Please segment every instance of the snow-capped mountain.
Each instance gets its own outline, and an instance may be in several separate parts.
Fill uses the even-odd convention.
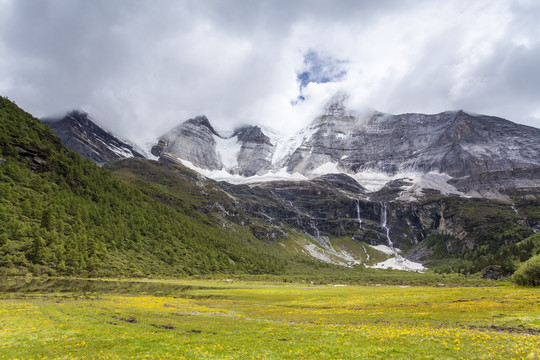
[[[197,168],[209,170],[223,170],[228,174],[249,177],[268,170],[272,164],[272,156],[274,152],[274,147],[269,137],[263,134],[261,128],[254,126],[247,126],[236,129],[230,137],[224,137],[216,132],[204,115],[189,120],[160,137],[157,145],[153,146],[151,151],[154,156],[158,156],[163,160],[177,162],[181,159],[189,161]]]
[[[399,192],[399,197],[417,196],[425,189],[430,188],[448,194],[498,197],[500,189],[492,187],[498,183],[491,181],[484,186],[477,180],[480,175],[492,179],[494,174],[499,178],[509,171],[513,171],[512,187],[540,187],[540,179],[529,171],[521,178],[515,171],[540,168],[540,129],[517,124],[501,118],[472,114],[462,111],[449,111],[434,115],[416,114],[393,115],[374,112],[359,114],[347,110],[346,103],[348,95],[339,93],[325,107],[323,113],[308,126],[289,139],[277,138],[272,133],[269,137],[257,125],[239,128],[228,138],[215,131],[206,117],[190,119],[162,136],[152,152],[162,160],[184,164],[214,179],[238,183],[278,180],[302,180],[315,178],[324,174],[341,173],[352,177],[368,190],[374,192],[393,185]]]
[[[111,160],[133,157],[144,158],[144,156],[131,145],[117,138],[94,123],[89,117],[87,113],[76,111],[68,112],[63,118],[45,118],[40,120],[44,123],[47,124],[69,149],[97,163],[104,163]]]
[[[287,139],[274,131],[256,126],[243,126],[226,135],[217,131],[206,117],[200,116],[186,121],[160,137],[151,153],[161,161],[130,159],[109,162],[105,167],[121,177],[133,175],[150,182],[173,184],[179,180],[189,193],[201,197],[200,207],[208,214],[215,214],[218,223],[227,228],[229,221],[247,228],[262,241],[273,242],[288,238],[291,230],[305,234],[305,242],[295,244],[301,253],[331,263],[346,266],[358,266],[363,260],[352,255],[334,239],[354,239],[367,255],[367,246],[386,251],[390,259],[369,266],[420,271],[434,253],[435,245],[457,256],[488,245],[497,250],[498,242],[505,243],[516,234],[531,234],[538,231],[540,225],[534,210],[540,198],[540,129],[515,124],[503,119],[457,111],[433,115],[413,114],[392,115],[375,112],[355,113],[347,109],[347,95],[337,94],[311,124]],[[104,163],[103,153],[112,152],[115,158],[137,156],[132,148],[126,148],[114,137],[91,122],[86,114],[74,112],[53,123],[47,121],[68,146],[82,155]],[[466,197],[494,198],[498,201],[471,199]],[[184,164],[199,173],[174,164]]]

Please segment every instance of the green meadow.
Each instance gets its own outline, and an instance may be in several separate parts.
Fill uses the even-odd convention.
[[[238,280],[152,280],[147,281],[32,279],[8,279],[0,281],[0,359],[127,359],[131,358],[154,359],[479,359],[534,359],[540,357],[540,289],[508,286],[476,287],[427,287],[328,285],[245,282]]]

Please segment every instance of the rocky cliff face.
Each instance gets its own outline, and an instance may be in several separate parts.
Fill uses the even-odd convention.
[[[123,158],[133,157],[144,158],[144,156],[130,145],[104,130],[93,122],[86,113],[78,111],[72,111],[62,118],[57,119],[53,118],[48,118],[42,119],[62,141],[66,147],[86,158],[98,163],[102,163]]]
[[[234,172],[246,177],[249,177],[257,174],[270,168],[274,148],[268,136],[264,135],[260,127],[256,126],[247,126],[236,130],[232,136],[233,139],[236,138],[236,142],[241,144],[240,150],[237,156],[237,169],[233,169]]]
[[[394,199],[424,198],[424,190],[431,189],[440,193],[505,199],[503,188],[537,188],[540,178],[534,169],[540,168],[540,129],[519,125],[497,117],[471,114],[461,111],[450,111],[434,115],[416,114],[388,115],[376,112],[357,114],[347,110],[347,94],[338,94],[328,103],[323,112],[312,124],[288,140],[268,137],[258,126],[240,127],[231,137],[225,138],[214,131],[206,118],[202,121],[189,120],[162,137],[155,149],[160,148],[155,154],[161,154],[162,159],[179,163],[189,162],[206,175],[212,177],[211,170],[222,170],[218,178],[227,180],[226,175],[241,175],[247,182],[264,181],[265,176],[270,178],[276,173],[302,176],[306,179],[312,179],[324,174],[340,173],[349,175],[374,194],[385,187],[394,189]],[[389,191],[384,191],[388,201]],[[242,182],[237,177],[234,182]],[[488,178],[490,182],[481,181]]]
[[[218,134],[213,128],[206,117],[202,116],[187,121],[160,137],[157,144],[152,149],[152,154],[160,157],[161,160],[177,163],[183,163],[188,162],[197,168],[207,170],[223,170],[232,175],[239,175],[247,177],[255,175],[261,171],[269,168],[273,152],[273,146],[268,138],[258,126],[247,126],[236,129],[232,135],[228,137]]]
[[[304,174],[312,172],[318,167],[327,163],[334,164],[336,169],[351,174],[369,170],[381,172],[391,175],[414,172],[423,173],[435,172],[448,174],[452,177],[457,178],[488,172],[534,167],[539,165],[540,153],[540,129],[515,124],[503,119],[480,115],[472,115],[462,111],[446,112],[434,115],[413,114],[393,115],[377,113],[365,114],[359,117],[347,112],[345,107],[339,102],[328,107],[323,115],[318,118],[311,126],[312,136],[299,146],[288,161],[288,172],[298,171]]]
[[[524,233],[531,234],[540,227],[539,221],[527,217],[527,206],[534,208],[538,201],[525,205],[516,206],[495,201],[454,197],[438,196],[426,201],[374,201],[368,198],[364,189],[353,179],[344,175],[332,175],[301,182],[270,182],[253,185],[234,185],[220,181],[219,186],[238,201],[228,209],[228,215],[241,211],[270,224],[276,229],[286,227],[300,230],[316,239],[327,237],[351,237],[356,240],[372,245],[387,245],[406,251],[413,248],[430,248],[422,242],[433,234],[446,235],[444,247],[449,254],[458,255],[491,243],[498,236],[513,229],[521,229]],[[278,238],[280,233],[274,231],[271,236],[261,233],[261,239],[267,241]],[[509,235],[507,242],[518,241]]]
[[[452,185],[461,192],[473,195],[477,194],[479,195],[474,197],[490,197],[489,194],[496,194],[497,198],[509,201],[511,197],[538,197],[540,190],[540,167],[529,167],[525,168],[519,168],[513,169],[479,173],[461,178],[452,179],[447,182]]]
[[[158,156],[162,159],[174,162],[178,161],[178,158],[186,160],[198,167],[211,170],[221,169],[221,163],[216,152],[216,142],[215,137],[219,136],[210,124],[208,120],[205,116],[200,116],[189,120],[160,137],[157,145],[154,146],[151,151],[153,155]]]
[[[300,246],[311,255],[317,257],[317,253],[312,252],[314,244],[318,244],[318,248],[335,257],[335,263],[354,264],[347,252],[332,247],[332,241],[345,238],[361,247],[385,245],[387,250],[399,252],[408,259],[420,262],[428,261],[435,256],[475,259],[488,251],[492,253],[502,246],[517,242],[540,229],[539,200],[513,198],[515,204],[453,196],[444,196],[437,192],[430,193],[430,197],[421,201],[396,201],[394,196],[387,198],[382,189],[376,194],[370,193],[353,178],[344,174],[331,174],[304,181],[278,181],[236,185],[224,181],[216,182],[181,166],[163,162],[156,163],[162,170],[159,176],[144,170],[147,162],[131,159],[109,165],[117,168],[126,167],[136,169],[138,174],[152,181],[162,181],[170,186],[176,181],[182,183],[197,210],[211,215],[215,222],[228,229],[230,221],[239,224],[253,233],[257,238],[266,243],[279,242],[283,244],[289,238],[302,234],[312,241]],[[193,200],[193,196],[198,197],[200,202]]]

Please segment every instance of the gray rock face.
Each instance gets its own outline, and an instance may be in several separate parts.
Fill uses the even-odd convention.
[[[248,126],[237,129],[231,137],[223,137],[214,130],[206,117],[198,117],[187,121],[160,138],[158,143],[152,150],[153,154],[166,160],[178,163],[185,159],[203,170],[223,170],[227,173],[247,177],[277,173],[300,174],[310,179],[326,174],[346,174],[358,180],[365,173],[378,173],[388,178],[375,191],[379,191],[386,184],[381,200],[388,201],[397,198],[404,199],[403,192],[408,187],[417,196],[420,188],[456,194],[501,198],[498,192],[492,193],[493,187],[537,188],[539,181],[538,172],[531,169],[540,168],[540,129],[516,124],[497,117],[470,114],[463,111],[449,111],[434,115],[416,114],[391,115],[375,112],[359,114],[349,111],[346,106],[348,95],[340,93],[333,97],[325,107],[322,115],[315,119],[312,124],[288,140],[271,138],[256,126]],[[424,174],[420,186],[415,182],[415,174]],[[512,174],[520,169],[520,179],[512,180]]]
[[[471,115],[462,111],[441,113],[434,115],[413,114],[387,115],[376,112],[360,118],[346,112],[343,107],[329,106],[326,112],[311,125],[313,135],[294,152],[289,161],[287,169],[291,172],[309,173],[321,165],[329,162],[337,164],[337,168],[348,173],[356,173],[363,170],[372,170],[394,175],[398,173],[415,172],[426,173],[434,171],[448,174],[453,177],[464,177],[486,172],[535,167],[540,164],[540,129],[519,125],[500,118],[480,115]]]
[[[357,193],[365,194],[368,191],[355,180],[349,176],[345,174],[326,174],[314,179],[314,181],[327,183],[329,186],[340,188]]]
[[[235,185],[219,181],[218,186],[229,194],[234,196],[235,202],[228,210],[228,214],[241,211],[250,216],[278,227],[285,225],[289,228],[295,228],[315,238],[330,237],[349,237],[373,245],[387,245],[390,236],[395,247],[406,250],[420,244],[427,237],[435,233],[446,236],[447,243],[445,247],[449,253],[458,254],[474,249],[483,244],[488,244],[493,241],[492,236],[500,231],[501,226],[508,228],[523,223],[522,230],[531,234],[537,223],[532,223],[520,210],[532,206],[523,204],[514,211],[512,205],[490,200],[450,197],[435,197],[423,202],[377,201],[366,198],[364,191],[354,180],[343,175],[322,177],[307,181],[281,181],[261,183],[252,185]],[[421,257],[428,254],[416,254]],[[534,201],[529,204],[538,204]]]
[[[258,126],[247,126],[236,130],[232,136],[237,138],[237,143],[241,143],[241,148],[237,157],[238,165],[238,174],[249,177],[257,174],[270,168],[274,147],[270,142],[270,138],[264,134]]]
[[[493,192],[497,192],[504,196],[538,196],[540,191],[540,167],[532,167],[528,168],[521,168],[509,170],[488,172],[473,175],[461,178],[448,180],[448,182],[464,193],[473,194],[476,192],[481,195],[488,190]]]
[[[393,246],[402,250],[407,258],[416,261],[425,261],[437,257],[459,257],[472,251],[489,246],[492,250],[502,245],[517,242],[540,229],[540,219],[537,213],[540,198],[514,198],[515,204],[488,200],[435,194],[421,201],[396,201],[390,194],[399,187],[398,180],[376,193],[369,193],[353,178],[344,174],[329,174],[305,181],[278,181],[236,185],[225,181],[216,182],[184,167],[158,161],[160,172],[153,166],[148,170],[149,161],[129,159],[107,165],[111,169],[135,169],[150,182],[165,176],[167,182],[181,179],[182,183],[192,183],[192,193],[197,193],[201,200],[198,206],[209,214],[217,214],[216,222],[225,228],[230,221],[247,228],[259,239],[266,242],[278,241],[292,235],[291,230],[309,235],[313,240],[323,244],[330,238],[347,237],[372,245],[388,245],[391,239]],[[534,171],[526,171],[521,177],[534,176]],[[475,179],[469,179],[464,184],[474,184]]]
[[[86,158],[98,163],[104,163],[113,160],[132,157],[145,158],[142,154],[135,150],[133,146],[128,144],[109,133],[97,125],[90,119],[86,113],[78,111],[72,111],[62,118],[58,119],[52,118],[41,119],[43,123],[47,124],[62,141],[66,147]]]
[[[209,170],[219,170],[223,169],[232,174],[238,174],[246,177],[255,175],[270,168],[274,147],[268,138],[258,126],[247,126],[236,129],[230,137],[224,137],[215,131],[205,116],[201,116],[189,120],[160,137],[158,143],[152,149],[152,154],[159,156],[161,160],[179,163],[183,160],[187,160],[199,168]]]
[[[188,120],[159,138],[158,144],[152,148],[152,154],[161,158],[178,163],[180,158],[191,162],[196,166],[204,169],[215,170],[221,169],[222,166],[216,152],[216,145],[215,136],[219,136],[210,124],[208,120],[204,115]]]

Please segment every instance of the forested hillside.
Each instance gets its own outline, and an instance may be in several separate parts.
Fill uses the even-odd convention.
[[[207,215],[187,206],[170,206],[113,177],[108,171],[66,149],[48,127],[4,97],[0,100],[0,273],[9,274],[108,276],[135,276],[201,274],[213,272],[228,273],[274,273],[283,269],[284,263],[270,254],[263,244],[242,228],[233,226],[226,231]]]
[[[369,236],[364,227],[370,225],[377,230],[381,220],[374,209],[381,205],[343,199],[339,203],[324,195],[320,183],[303,183],[318,201],[315,208],[309,197],[300,200],[279,197],[290,193],[271,189],[218,183],[182,166],[148,160],[127,159],[111,163],[102,168],[67,149],[48,127],[7,99],[0,97],[0,275],[42,275],[147,277],[210,274],[275,274],[313,279],[322,274],[333,279],[356,281],[379,281],[387,275],[390,282],[411,281],[413,275],[398,274],[356,266],[349,268],[323,262],[308,251],[320,238],[308,235],[315,226],[310,213],[317,209],[339,209],[355,216],[362,212],[363,222],[359,231],[359,219],[346,215],[334,224],[344,231],[350,227],[352,232],[349,236],[329,234],[330,251],[343,248],[370,266],[388,257],[368,246],[370,239],[354,241],[356,232]],[[538,223],[538,200],[516,198],[515,206],[483,200],[447,198],[439,200],[446,208],[445,233],[434,230],[411,250],[430,270],[429,281],[438,283],[442,279],[434,273],[482,274],[487,278],[508,277],[517,270],[516,282],[532,285],[537,278],[540,237],[533,233]],[[395,203],[391,213],[396,243],[413,226],[415,218],[408,215],[407,204]],[[417,218],[428,222],[438,215],[437,201],[426,201],[424,213],[415,212]],[[323,232],[333,228],[324,224],[333,219],[316,215]],[[287,211],[294,201],[295,212]],[[463,241],[457,238],[461,234],[467,234]]]

